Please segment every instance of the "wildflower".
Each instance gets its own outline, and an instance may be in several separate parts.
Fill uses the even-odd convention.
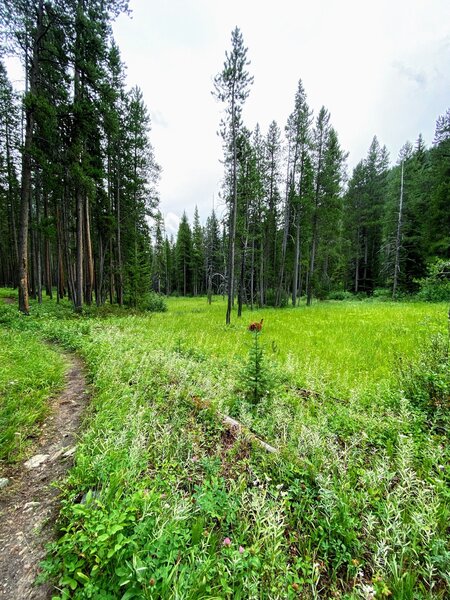
[[[248,330],[252,332],[260,332],[262,328],[263,323],[263,319],[260,320],[262,321],[252,323],[249,325]]]
[[[223,546],[228,547],[232,546],[231,545],[231,539],[228,537],[226,537],[223,541]]]
[[[244,549],[243,546],[240,546],[239,549],[239,553],[242,554],[244,553]]]
[[[191,459],[191,461],[195,463],[196,461],[197,463],[199,459],[198,458],[195,454]]]

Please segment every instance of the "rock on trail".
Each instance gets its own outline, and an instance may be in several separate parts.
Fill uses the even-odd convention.
[[[12,468],[0,481],[4,482],[0,488],[0,599],[17,600],[43,600],[51,597],[52,587],[48,584],[36,586],[34,582],[39,572],[39,563],[45,556],[45,544],[52,539],[54,522],[57,516],[58,502],[58,489],[51,485],[55,481],[61,480],[72,463],[76,447],[76,436],[80,423],[81,416],[88,399],[87,387],[81,361],[75,355],[65,354],[68,366],[65,378],[65,387],[62,393],[51,401],[51,414],[42,425],[42,434],[35,449],[35,454],[21,466]]]

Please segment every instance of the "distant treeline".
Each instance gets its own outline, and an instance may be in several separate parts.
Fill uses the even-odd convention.
[[[299,81],[292,111],[282,132],[276,122],[272,122],[264,136],[257,125],[252,133],[244,125],[241,110],[253,80],[245,69],[249,64],[241,33],[237,28],[232,35],[232,51],[227,53],[223,71],[215,79],[215,96],[225,104],[225,116],[221,123],[225,170],[222,196],[226,208],[224,221],[219,223],[213,211],[203,229],[195,212],[192,231],[184,214],[175,243],[163,242],[159,229],[154,250],[153,270],[158,290],[183,294],[228,293],[229,303],[237,297],[239,310],[243,303],[281,306],[291,302],[294,306],[304,294],[309,305],[312,298],[326,298],[330,293],[347,292],[372,295],[377,288],[387,288],[393,296],[417,291],[420,281],[440,258],[446,267],[433,270],[441,277],[450,277],[450,109],[437,119],[433,146],[427,150],[420,134],[414,146],[407,141],[401,149],[396,164],[390,167],[388,152],[374,136],[365,159],[357,164],[350,179],[346,175],[346,154],[340,146],[337,133],[330,123],[330,114],[323,106],[315,118],[308,105],[303,84]]]
[[[351,292],[371,295],[378,287],[390,288],[392,295],[414,292],[434,261],[450,258],[450,109],[438,118],[433,146],[426,149],[422,137],[403,146],[395,166],[390,166],[387,151],[374,136],[366,157],[357,164],[349,180],[346,173],[346,155],[324,106],[314,118],[301,80],[284,131],[273,121],[264,135],[258,125],[252,133],[244,125],[241,110],[254,81],[246,70],[249,63],[240,30],[232,33],[232,49],[214,83],[214,96],[226,106],[220,127],[224,151],[224,172],[220,220],[213,210],[203,227],[196,208],[192,226],[184,213],[175,241],[166,235],[155,186],[160,172],[148,137],[150,120],[139,88],[126,91],[120,54],[111,34],[111,20],[127,7],[126,1],[66,0],[51,3],[8,0],[0,10],[1,24],[12,43],[9,49],[21,57],[27,78],[27,91],[19,98],[0,63],[0,285],[19,286],[21,310],[28,311],[27,293],[40,300],[43,290],[58,299],[68,295],[77,310],[90,302],[135,305],[150,291],[188,295],[223,293],[228,295],[228,321],[232,303],[284,306],[289,300],[295,306],[301,296],[323,298],[333,292]]]
[[[311,288],[313,297],[324,298],[333,292],[342,291],[372,295],[376,288],[388,288],[392,291],[397,272],[397,293],[414,293],[436,259],[450,259],[450,110],[446,115],[438,119],[434,147],[426,149],[420,135],[413,147],[409,142],[403,146],[397,164],[389,168],[387,149],[381,148],[376,137],[372,141],[366,158],[358,163],[345,187],[344,172],[334,172],[336,186],[323,192],[319,201],[315,202],[314,170],[310,171],[301,193],[298,181],[286,190],[286,161],[282,160],[281,130],[273,122],[266,137],[262,138],[258,130],[250,137],[245,137],[246,153],[239,154],[238,213],[236,232],[236,252],[237,294],[245,304],[284,305],[288,300],[294,303]],[[183,215],[176,240],[163,240],[161,225],[154,249],[153,271],[157,289],[163,292],[193,295],[226,292],[228,245],[228,230],[213,211],[202,228],[196,210],[191,226],[187,216]],[[311,254],[315,252],[313,273],[311,278]],[[403,162],[403,192],[401,205],[402,179]]]

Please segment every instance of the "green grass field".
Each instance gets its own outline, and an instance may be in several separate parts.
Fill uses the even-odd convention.
[[[62,387],[64,362],[56,351],[45,345],[34,335],[22,332],[14,332],[0,328],[0,461],[14,462],[21,459],[30,444],[32,438],[39,430],[39,424],[48,413],[48,398]]]
[[[229,327],[224,326],[225,303],[218,297],[209,307],[204,299],[169,299],[167,313],[141,314],[103,308],[80,317],[72,315],[68,306],[33,306],[32,318],[17,317],[5,306],[7,332],[33,332],[79,352],[86,362],[95,392],[72,470],[65,486],[59,537],[46,560],[46,571],[59,585],[61,598],[243,598],[373,598],[446,598],[450,594],[448,521],[450,517],[449,452],[445,402],[450,388],[446,306],[437,304],[362,302],[317,304],[310,308],[247,311]],[[265,318],[260,340],[264,348],[264,376],[267,384],[256,407],[247,399],[249,351],[254,341],[247,324]],[[217,412],[231,414],[280,451],[272,456],[244,435],[235,436],[223,426]],[[430,338],[439,335],[431,351]]]

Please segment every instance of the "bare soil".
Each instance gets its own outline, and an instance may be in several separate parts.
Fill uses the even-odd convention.
[[[45,555],[45,545],[54,537],[54,524],[58,514],[59,492],[57,485],[64,477],[72,463],[82,414],[88,400],[88,391],[81,360],[72,354],[65,354],[68,365],[66,374],[64,391],[51,401],[51,415],[43,422],[41,435],[34,448],[33,455],[41,455],[42,464],[33,468],[27,468],[26,463],[10,469],[2,475],[10,480],[8,485],[0,491],[0,598],[11,600],[46,600],[51,597],[53,587],[48,584],[36,585],[35,580],[39,572],[39,564]]]

